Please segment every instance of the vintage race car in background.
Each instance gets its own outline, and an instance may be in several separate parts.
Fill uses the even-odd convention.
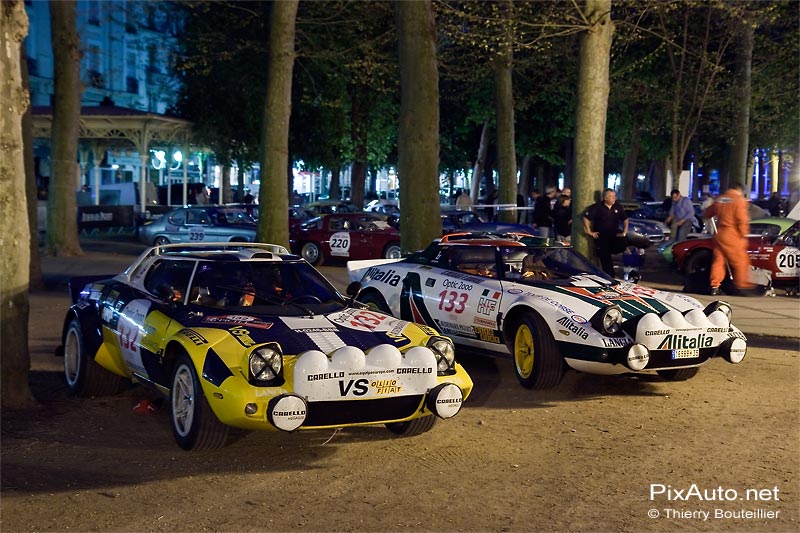
[[[84,397],[116,392],[125,379],[147,386],[168,399],[170,421],[176,442],[186,450],[223,447],[233,429],[288,431],[379,424],[400,435],[412,435],[428,431],[437,419],[454,417],[473,387],[469,376],[455,360],[452,342],[428,327],[417,325],[371,310],[339,294],[323,276],[303,260],[277,245],[216,243],[207,245],[169,245],[147,249],[124,273],[104,279],[76,277],[71,284],[73,303],[65,317],[61,346],[56,355],[63,355],[66,381],[71,392]]]
[[[789,293],[797,293],[800,276],[800,222],[783,217],[769,217],[751,220],[747,251],[753,267],[766,270],[771,274],[773,287],[786,289]],[[677,269],[688,277],[707,279],[709,274],[713,251],[713,238],[707,237],[683,241],[674,244],[671,250],[674,263]]]
[[[399,258],[401,255],[399,230],[392,226],[385,215],[369,213],[339,213],[322,215],[308,220],[290,229],[290,244],[292,251],[300,255],[312,265],[320,265],[331,259],[352,259]]]
[[[731,324],[731,306],[721,301],[705,306],[687,295],[671,293],[611,279],[572,248],[531,237],[511,238],[482,236],[452,241],[445,237],[434,242],[425,250],[395,262],[353,261],[348,263],[350,278],[361,282],[360,301],[398,317],[434,327],[461,345],[497,355],[511,355],[518,380],[528,388],[546,388],[559,384],[566,366],[590,374],[657,373],[667,380],[685,380],[694,376],[702,364],[717,356],[735,364],[743,360],[747,347],[745,335]]]
[[[139,239],[142,243],[155,246],[173,243],[206,242],[252,242],[256,240],[256,220],[244,208],[221,206],[212,206],[208,207],[190,206],[175,209],[154,220],[145,222],[138,230]]]

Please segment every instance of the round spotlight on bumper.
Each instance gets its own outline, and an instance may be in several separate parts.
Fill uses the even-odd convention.
[[[290,432],[295,430],[303,424],[307,416],[307,405],[305,399],[299,396],[292,394],[285,394],[274,398],[268,403],[267,410],[267,418],[270,424],[280,430]]]
[[[445,383],[437,386],[430,390],[427,401],[427,407],[433,413],[443,419],[452,418],[460,411],[463,403],[463,392],[457,385],[450,383]]]
[[[738,364],[744,359],[747,349],[747,344],[745,340],[737,337],[732,339],[725,345],[719,347],[723,350],[722,354],[725,360],[733,364]]]
[[[649,350],[645,345],[638,343],[631,345],[627,352],[626,363],[629,368],[635,371],[640,371],[644,369],[649,362],[649,356],[650,358]]]

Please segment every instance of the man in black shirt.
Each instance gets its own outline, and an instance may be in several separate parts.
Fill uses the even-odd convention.
[[[534,206],[534,225],[538,231],[538,236],[547,238],[552,236],[553,212],[551,204],[551,200],[555,199],[556,195],[556,191],[555,187],[549,186],[545,188],[545,194],[538,197]]]
[[[624,249],[624,245],[617,251],[614,245],[618,237],[625,237],[628,230],[628,220],[623,207],[617,202],[615,190],[606,188],[603,192],[603,200],[589,207],[583,215],[585,233],[595,239],[597,254],[603,270],[612,277],[614,277],[613,261],[611,257],[612,253],[621,253]],[[618,230],[621,222],[623,227],[622,231]]]

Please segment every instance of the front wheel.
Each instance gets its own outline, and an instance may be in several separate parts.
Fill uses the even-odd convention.
[[[155,246],[161,246],[165,245],[170,244],[170,242],[168,238],[164,236],[159,236],[154,239],[153,244]]]
[[[418,435],[430,431],[436,423],[437,419],[435,416],[427,416],[403,422],[389,423],[385,425],[389,431],[398,436],[403,437],[409,437]]]
[[[524,387],[534,389],[544,389],[553,387],[561,381],[563,374],[563,361],[554,338],[541,316],[533,312],[527,312],[520,317],[514,328],[512,351],[515,373],[519,381]]]
[[[660,377],[667,381],[685,381],[694,377],[699,371],[699,367],[693,367],[691,368],[687,368],[663,370],[658,370],[657,372]]]
[[[321,248],[319,244],[312,242],[304,243],[301,249],[301,256],[309,263],[313,265],[323,265],[324,260]]]
[[[175,439],[179,446],[185,450],[200,450],[222,448],[228,441],[230,428],[219,421],[213,412],[205,397],[192,362],[188,355],[184,354],[179,357],[172,375],[172,384],[169,400],[171,425]]]
[[[86,350],[83,340],[80,323],[77,318],[70,322],[65,338],[64,347],[64,367],[66,383],[71,394],[81,397],[109,395],[118,392],[122,383],[122,378],[106,370],[98,364]]]
[[[401,250],[399,243],[389,243],[385,248],[383,252],[383,258],[388,259],[400,259],[402,255]]]
[[[372,290],[360,296],[358,301],[364,304],[366,304],[369,308],[391,315],[391,311],[383,296],[375,290]]]

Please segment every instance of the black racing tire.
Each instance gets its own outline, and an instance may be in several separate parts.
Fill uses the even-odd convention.
[[[670,369],[657,371],[658,375],[667,381],[686,381],[696,376],[699,371],[699,367],[692,367],[690,368]]]
[[[70,393],[79,397],[101,396],[115,394],[119,391],[123,382],[123,378],[106,370],[98,364],[86,350],[79,320],[75,317],[68,326],[64,342],[64,370],[66,382]]]
[[[316,266],[320,266],[324,264],[324,257],[321,246],[315,242],[307,242],[302,245],[300,254],[309,264]]]
[[[187,354],[182,354],[176,361],[172,374],[169,402],[170,422],[175,440],[182,449],[189,451],[196,451],[221,448],[229,442],[230,427],[221,423],[213,412],[205,397],[193,363]]]
[[[697,276],[701,274],[710,275],[710,271],[712,259],[712,252],[708,250],[698,250],[688,257],[684,265],[684,273],[688,276]]]
[[[170,240],[167,237],[163,236],[158,236],[154,239],[153,244],[155,246],[161,246],[165,245],[170,244]]]
[[[425,433],[431,430],[437,422],[437,417],[432,415],[403,422],[389,423],[386,424],[386,428],[392,433],[400,437],[410,437]]]
[[[399,242],[389,242],[385,247],[381,256],[386,259],[401,259],[402,255],[401,247]]]
[[[358,301],[366,305],[370,308],[391,316],[391,311],[383,296],[377,290],[371,290],[359,296]]]
[[[521,315],[511,330],[513,335],[510,340],[510,348],[514,363],[514,370],[518,380],[523,387],[531,389],[544,389],[551,388],[559,384],[563,376],[564,370],[564,363],[553,336],[542,317],[533,311],[528,311]]]

